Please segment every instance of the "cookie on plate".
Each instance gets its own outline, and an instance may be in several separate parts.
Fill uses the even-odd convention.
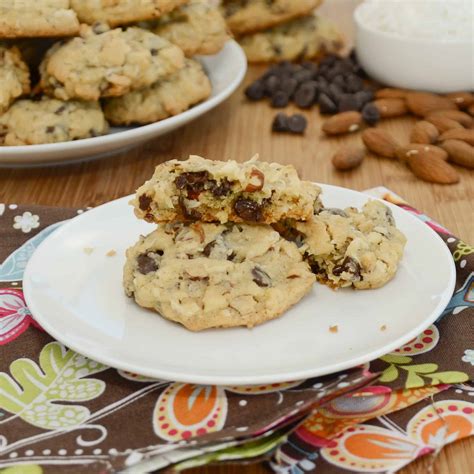
[[[274,0],[270,1],[266,0],[224,0],[222,7],[223,13],[229,27],[234,34],[241,35],[267,29],[279,24],[301,16],[306,15],[321,4],[322,0]]]
[[[333,288],[352,287],[359,289],[380,288],[394,277],[403,254],[406,239],[402,232],[397,229],[391,210],[379,201],[370,201],[363,206],[362,212],[352,208],[344,209],[322,209],[311,221],[280,224],[276,227],[284,237],[296,243],[304,257],[308,262],[319,281]]]
[[[132,202],[137,216],[151,222],[181,221],[228,222],[241,222],[274,223],[286,218],[305,220],[311,218],[315,207],[320,208],[319,194],[321,189],[311,183],[300,180],[293,166],[257,161],[258,156],[244,163],[216,161],[208,160],[198,156],[190,156],[187,161],[172,160],[158,166],[152,178],[139,188]]]
[[[30,77],[28,67],[24,61],[18,48],[14,47],[10,48],[0,45],[0,114],[6,111],[10,105],[17,97],[30,92]]]
[[[20,100],[13,104],[6,113],[0,116],[0,146],[28,145],[61,142],[97,136],[104,134],[108,131],[108,125],[99,104],[75,101],[66,102],[55,99],[45,98],[39,101]]]
[[[180,49],[163,38],[143,29],[134,27],[125,30],[117,29],[105,31],[101,28],[83,28],[83,37],[73,38],[64,44],[58,43],[49,50],[40,66],[41,78],[40,86],[49,95],[63,100],[76,99],[93,101],[102,97],[119,96],[131,91],[148,86],[159,80],[172,74],[184,66],[184,54]]]
[[[134,22],[152,19],[160,16],[185,3],[188,0],[141,0],[138,2],[134,0],[70,0],[71,6],[75,11],[80,21],[91,25],[97,22],[105,22],[112,26],[117,26]]]
[[[58,36],[71,36],[79,33],[79,22],[75,12],[70,8],[70,0],[36,0],[32,1],[20,0],[0,0],[0,38],[39,37]]]
[[[186,56],[191,57],[195,55],[209,55],[214,54],[220,51],[230,36],[226,23],[221,13],[217,7],[209,4],[204,1],[193,0],[188,4],[182,6],[173,11],[169,14],[159,19],[153,29],[155,33],[167,39],[172,43],[180,47],[184,52]]]
[[[191,59],[186,59],[185,67],[169,77],[150,86],[127,94],[123,96],[105,100],[104,109],[106,117],[111,123],[119,125],[127,125],[133,123],[145,124],[158,121],[178,114],[188,109],[192,106],[208,98],[212,90],[211,84],[200,63]]]
[[[128,250],[124,273],[124,286],[127,295],[133,297],[140,306],[155,310],[163,317],[181,324],[190,330],[197,331],[209,328],[243,326],[252,327],[277,317],[299,301],[311,288],[316,278],[303,260],[295,245],[282,239],[271,227],[255,225],[185,224],[170,223],[160,227]]]
[[[242,37],[238,40],[247,55],[248,62],[271,62],[285,60],[297,60],[314,59],[325,55],[338,53],[343,48],[343,39],[340,33],[333,23],[323,17],[315,15],[309,15],[275,27],[271,29]]]

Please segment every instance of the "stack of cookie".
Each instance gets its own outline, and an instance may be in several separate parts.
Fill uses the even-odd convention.
[[[316,279],[333,288],[350,287],[364,289],[381,287],[393,277],[403,253],[405,238],[396,226],[389,208],[377,201],[367,203],[361,213],[356,209],[325,209],[320,202],[321,189],[314,184],[300,180],[294,167],[259,161],[255,158],[245,163],[212,161],[192,155],[187,161],[173,160],[158,166],[152,178],[139,188],[133,202],[136,216],[159,226],[128,250],[124,273],[125,292],[143,307],[153,309],[169,320],[177,322],[194,331],[217,327],[253,326],[278,317],[310,291]]]
[[[328,20],[313,12],[323,1],[321,0],[222,0],[222,10],[228,25],[242,46],[250,62],[267,62],[317,59],[327,54],[339,52],[343,45],[342,36],[334,25]]]
[[[0,145],[24,145],[59,142],[97,136],[107,133],[109,125],[146,124],[178,114],[207,98],[211,92],[211,84],[201,65],[193,56],[217,53],[229,38],[228,28],[218,8],[202,0],[149,0],[142,2],[122,0],[38,0],[31,2],[0,0]],[[21,98],[34,92],[31,98]]]

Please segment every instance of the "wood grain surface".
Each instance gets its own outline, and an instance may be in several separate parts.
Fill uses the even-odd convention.
[[[343,144],[361,144],[360,134],[328,139],[321,132],[321,118],[316,110],[304,112],[309,124],[305,136],[276,135],[270,132],[272,119],[276,112],[265,103],[250,103],[245,100],[241,89],[226,102],[197,121],[173,133],[134,149],[103,160],[71,165],[29,169],[0,169],[0,202],[73,207],[94,206],[131,193],[151,175],[156,165],[172,158],[196,154],[215,159],[235,159],[242,162],[258,152],[263,160],[294,164],[304,179],[343,186],[358,190],[383,185],[394,191],[468,242],[474,242],[474,172],[459,167],[461,183],[451,186],[434,185],[420,181],[401,163],[368,155],[359,169],[343,173],[335,171],[331,163],[332,154]],[[424,457],[403,470],[403,474],[441,473],[466,474],[474,471],[474,442],[471,438],[449,446],[435,457]],[[349,44],[352,36],[351,11],[358,0],[330,0],[322,8],[323,12],[337,20],[344,30]],[[256,474],[270,472],[264,465],[208,467],[193,470],[193,474]],[[413,118],[385,121],[381,126],[403,142],[407,142]],[[252,67],[247,76],[245,84],[262,72],[262,67]]]

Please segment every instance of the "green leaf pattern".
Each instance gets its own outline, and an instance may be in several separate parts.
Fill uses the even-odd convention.
[[[428,385],[438,385],[444,383],[461,383],[469,380],[469,375],[463,372],[455,371],[436,372],[438,369],[438,365],[434,363],[417,364],[409,365],[413,360],[411,357],[392,355],[385,355],[379,359],[389,364],[382,374],[379,380],[386,383],[395,381],[403,370],[408,374],[405,381],[405,388],[419,388]]]
[[[32,360],[24,358],[15,360],[10,366],[11,376],[6,373],[0,373],[0,407],[18,416],[27,422],[40,428],[51,430],[76,426],[86,421],[90,415],[89,408],[75,404],[52,403],[61,401],[72,402],[89,401],[99,396],[105,391],[105,383],[100,380],[88,378],[90,375],[104,371],[107,367],[66,348],[58,342],[51,342],[43,347],[39,357],[39,365]]]

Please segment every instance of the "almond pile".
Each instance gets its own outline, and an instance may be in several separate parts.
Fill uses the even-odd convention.
[[[410,114],[419,118],[411,131],[409,144],[400,144],[387,132],[379,128],[366,128],[362,134],[362,140],[367,150],[378,156],[393,159],[397,159],[405,163],[418,178],[432,183],[443,184],[453,184],[459,182],[459,174],[451,163],[474,170],[474,94],[467,92],[461,92],[441,95],[390,88],[385,88],[377,91],[372,105],[378,110],[381,118],[392,118]],[[357,112],[345,112],[334,115],[324,123],[322,129],[328,135],[340,135],[361,130],[364,122],[361,114]],[[364,152],[356,148],[346,148],[339,151],[333,158],[333,163],[337,170],[349,170],[361,164]]]

